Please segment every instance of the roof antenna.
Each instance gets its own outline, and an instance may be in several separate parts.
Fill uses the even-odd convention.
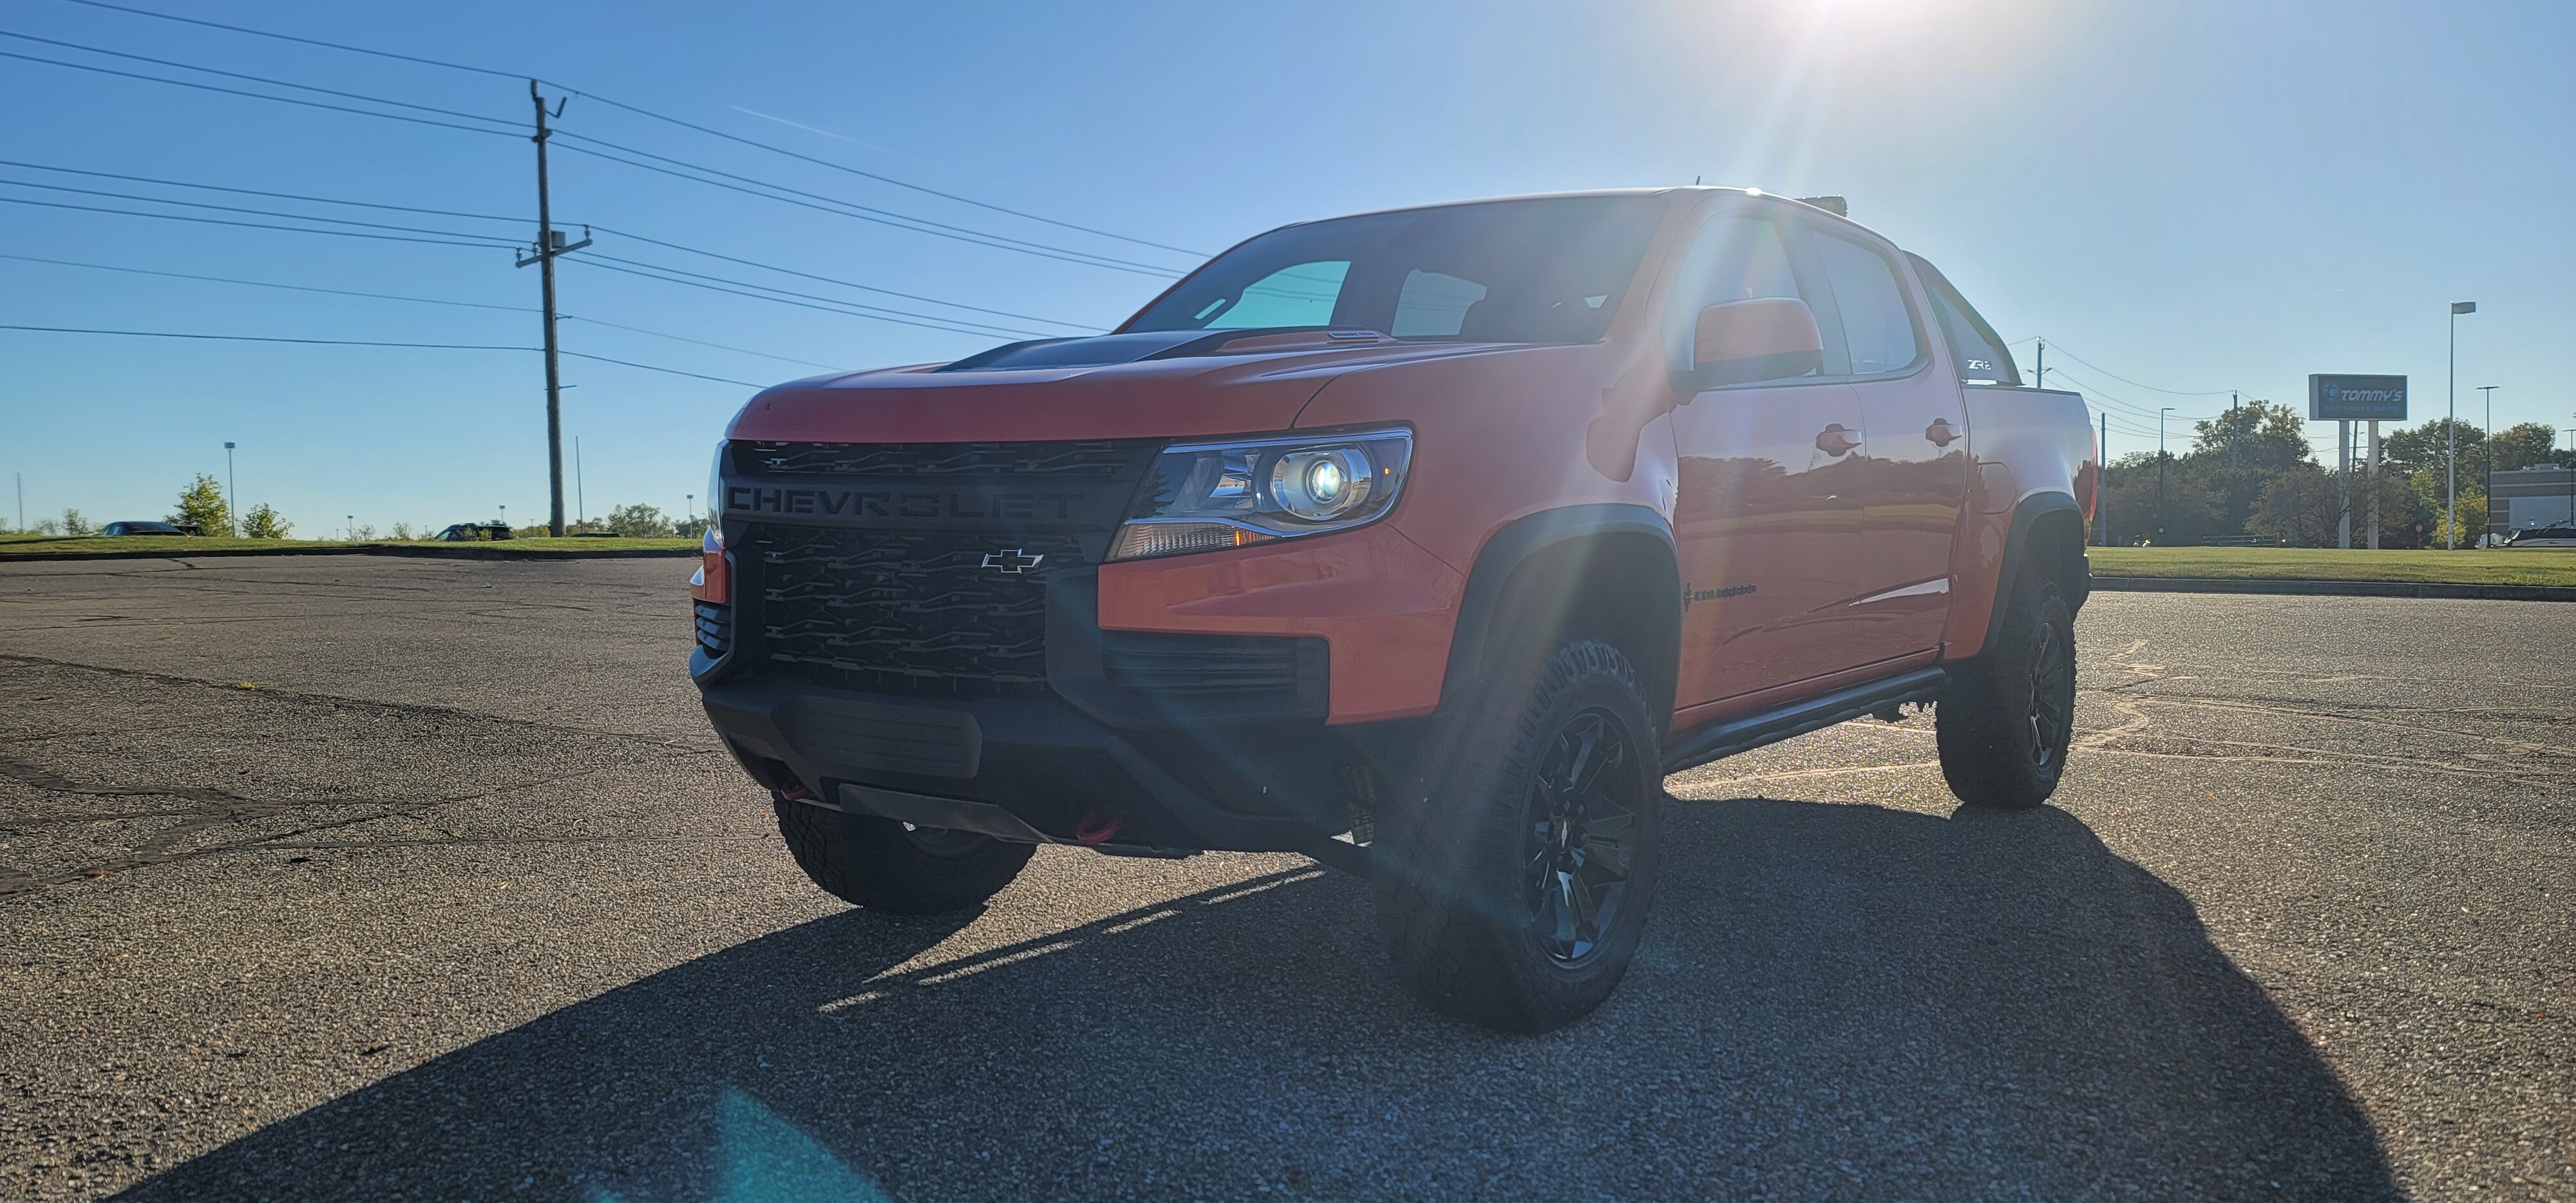
[[[1699,175],[1695,175],[1694,180],[1694,186],[1701,185],[1703,177]]]

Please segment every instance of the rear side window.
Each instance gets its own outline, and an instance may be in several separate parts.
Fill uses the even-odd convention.
[[[1930,295],[1932,307],[1953,356],[1959,378],[1964,382],[2015,385],[2021,383],[2008,347],[1938,269],[1918,256],[1910,256]]]
[[[1850,360],[1849,373],[1862,376],[1904,371],[1923,354],[1894,264],[1874,250],[1823,230],[1815,231],[1815,247],[1837,305]]]
[[[1704,307],[1731,301],[1766,298],[1808,299],[1801,296],[1781,232],[1770,220],[1759,216],[1726,213],[1708,220],[1681,261],[1664,320],[1664,335],[1673,371],[1688,371],[1692,365],[1697,316]]]

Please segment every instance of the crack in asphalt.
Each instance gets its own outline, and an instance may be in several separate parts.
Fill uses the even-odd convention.
[[[465,719],[545,731],[627,741],[694,752],[720,751],[715,745],[690,743],[642,733],[596,730],[434,704],[386,701],[262,686],[252,691],[242,691],[238,685],[209,679],[180,676],[12,653],[0,653],[0,663],[15,663],[78,670],[169,685],[212,689],[228,694],[244,692],[303,703],[362,708],[392,713]]]

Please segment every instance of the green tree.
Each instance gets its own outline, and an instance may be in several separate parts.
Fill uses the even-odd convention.
[[[615,506],[606,519],[606,526],[617,535],[628,537],[670,537],[673,533],[672,523],[655,506],[640,504]]]
[[[98,533],[98,525],[87,519],[78,509],[66,508],[63,512],[60,522],[62,534],[69,536],[90,536]]]
[[[183,526],[193,526],[206,535],[229,535],[232,530],[231,516],[220,481],[210,475],[198,474],[193,483],[179,494],[176,511],[166,516],[169,522]]]
[[[260,503],[245,511],[241,536],[252,539],[287,539],[291,532],[291,524],[283,520],[275,509],[267,503]]]
[[[2495,433],[2492,442],[2495,471],[2512,471],[2535,466],[2549,466],[2558,460],[2556,446],[2558,431],[2542,423],[2525,422]]]
[[[2444,418],[2429,420],[2415,428],[2398,430],[2383,436],[2383,456],[2385,465],[2401,475],[2410,475],[2419,470],[2431,469],[2439,476],[2448,460],[2452,433],[2456,432],[2458,473],[2464,483],[2480,473],[2483,460],[2478,458],[2486,433],[2475,425]]]
[[[2196,423],[2193,455],[2232,467],[2278,473],[2311,459],[2303,417],[2290,406],[2257,401]]]

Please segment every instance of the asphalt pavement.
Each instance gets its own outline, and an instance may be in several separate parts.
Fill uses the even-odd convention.
[[[2055,805],[2018,816],[1959,811],[1940,781],[1928,716],[1850,724],[1675,777],[1662,890],[1635,969],[1595,1017],[1539,1038],[1494,1035],[1426,1013],[1384,974],[1364,885],[1289,855],[1126,861],[1049,848],[980,915],[928,921],[854,912],[809,886],[776,838],[767,802],[713,745],[686,682],[685,562],[503,563],[345,558],[0,564],[0,1198],[730,1200],[1124,1198],[2576,1199],[2576,604],[2102,593],[2080,617],[2080,737]]]

